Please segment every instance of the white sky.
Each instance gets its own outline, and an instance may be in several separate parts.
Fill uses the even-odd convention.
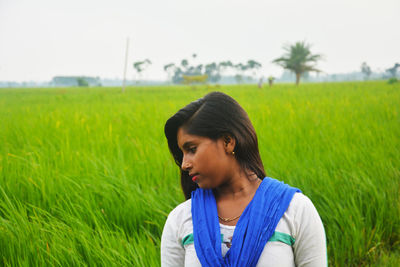
[[[281,75],[282,69],[270,62],[283,54],[282,45],[304,40],[312,44],[312,52],[324,54],[325,60],[319,63],[318,67],[327,73],[358,71],[362,62],[366,61],[374,71],[383,70],[393,66],[395,62],[400,62],[400,0],[216,0],[109,0],[0,0],[0,80],[30,81],[47,81],[57,75],[78,75],[99,76],[103,78],[122,78],[126,39],[130,38],[128,78],[133,78],[132,62],[149,58],[154,64],[146,71],[145,78],[165,79],[164,65],[171,62],[178,63],[184,58],[189,59],[194,52],[198,55],[196,64],[215,61],[230,60],[236,63],[253,59],[263,63],[263,76]]]

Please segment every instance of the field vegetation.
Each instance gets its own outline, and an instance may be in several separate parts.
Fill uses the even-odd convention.
[[[179,184],[178,170],[169,153],[163,131],[165,120],[180,108],[210,91],[220,90],[234,97],[247,111],[258,133],[261,155],[268,175],[299,188],[310,197],[318,210],[325,226],[330,266],[400,266],[400,85],[380,82],[282,85],[260,89],[253,85],[212,87],[203,85],[193,89],[185,86],[155,87],[130,87],[123,95],[120,88],[59,88],[37,89],[0,89],[0,266],[160,266],[159,251],[162,229],[169,211],[184,200]]]

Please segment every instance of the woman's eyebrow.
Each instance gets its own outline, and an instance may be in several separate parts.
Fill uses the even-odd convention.
[[[193,141],[188,141],[183,144],[182,148],[186,150],[190,148],[191,145],[193,145]]]

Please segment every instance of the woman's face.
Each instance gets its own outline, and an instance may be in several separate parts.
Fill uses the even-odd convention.
[[[177,136],[178,145],[183,154],[182,164],[181,168],[188,172],[193,181],[197,183],[202,188],[215,188],[227,182],[233,176],[235,159],[232,154],[233,148],[221,138],[215,141],[206,137],[188,134],[183,128],[179,128]]]

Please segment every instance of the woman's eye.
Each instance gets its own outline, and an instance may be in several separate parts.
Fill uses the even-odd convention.
[[[192,147],[190,149],[189,147],[189,151],[192,153],[195,153],[196,151],[196,147]]]

